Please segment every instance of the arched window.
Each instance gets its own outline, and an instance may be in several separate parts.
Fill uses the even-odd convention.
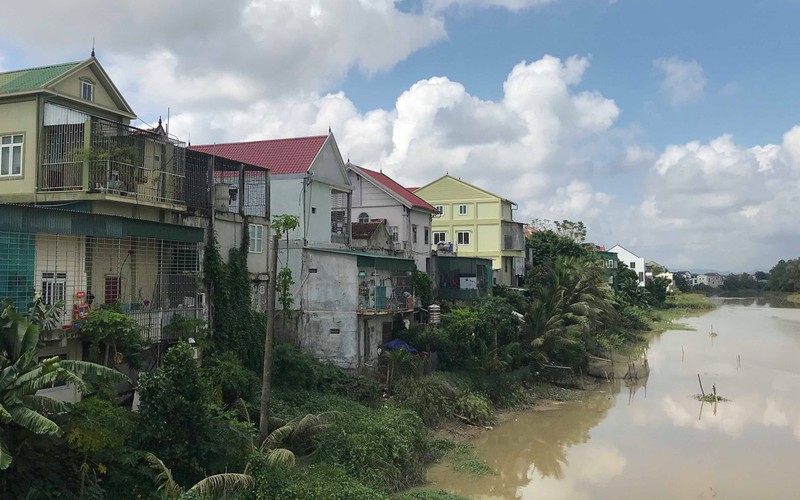
[[[364,212],[363,212],[359,214],[358,218],[358,222],[361,223],[365,223],[370,221],[370,219],[368,213]]]

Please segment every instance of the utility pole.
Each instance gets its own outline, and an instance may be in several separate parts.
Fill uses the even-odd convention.
[[[269,435],[269,418],[271,387],[271,375],[272,357],[275,317],[276,285],[278,253],[278,244],[280,237],[280,233],[274,230],[271,240],[269,277],[267,303],[267,321],[263,359],[263,368],[261,402],[259,429],[261,437],[264,439]]]

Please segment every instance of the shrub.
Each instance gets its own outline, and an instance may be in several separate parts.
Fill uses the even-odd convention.
[[[254,500],[292,500],[305,499],[328,500],[385,500],[387,496],[376,490],[369,488],[347,474],[342,467],[335,465],[323,464],[306,467],[290,467],[278,465],[269,465],[262,455],[253,460],[254,478],[255,484],[252,491]]]
[[[489,425],[492,421],[492,414],[489,402],[484,396],[473,392],[466,392],[458,397],[455,402],[455,414],[468,420],[469,422],[481,425]]]
[[[232,404],[238,397],[249,402],[255,397],[260,389],[261,380],[259,376],[245,367],[235,353],[228,351],[227,352],[209,357],[204,363],[204,371],[209,380],[221,391],[223,402],[228,405]]]
[[[376,410],[369,410],[365,413],[341,415],[331,429],[320,437],[320,462],[330,464],[340,464],[346,472],[368,486],[390,492],[394,492],[418,483],[423,480],[428,449],[425,429],[419,417],[412,411],[387,407]]]
[[[415,379],[409,378],[401,380],[395,387],[395,402],[399,405],[415,412],[427,426],[435,426],[453,414],[454,404],[461,391],[452,381],[440,374],[435,374]]]

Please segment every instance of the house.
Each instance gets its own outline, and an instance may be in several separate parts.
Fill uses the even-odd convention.
[[[351,248],[377,254],[394,255],[394,243],[392,235],[388,231],[385,219],[377,219],[366,222],[353,222],[351,226]]]
[[[644,287],[645,285],[645,263],[644,258],[639,256],[619,245],[616,245],[607,251],[616,253],[619,261],[632,270],[637,273],[639,286]]]
[[[325,359],[347,369],[358,370],[369,368],[376,360],[379,347],[385,337],[391,335],[393,314],[410,315],[413,310],[413,259],[356,251],[351,246],[352,185],[333,134],[317,136],[195,146],[188,149],[254,165],[270,170],[270,211],[273,217],[284,214],[297,216],[299,224],[297,229],[289,231],[279,244],[279,262],[291,270],[294,283],[290,290],[293,300],[292,310],[283,321],[277,322],[280,337],[292,341]]]
[[[698,274],[696,277],[696,285],[706,285],[713,288],[718,288],[724,284],[724,279],[719,273],[713,272],[702,274]]]
[[[608,275],[608,282],[613,291],[617,292],[618,276],[618,266],[619,260],[618,255],[614,252],[606,251],[604,247],[599,247],[595,246],[595,253],[599,258]]]
[[[95,57],[83,61],[0,73],[0,219],[0,298],[10,298],[18,304],[27,304],[37,292],[47,304],[63,301],[67,307],[59,329],[50,338],[41,353],[62,354],[71,359],[82,359],[79,325],[100,305],[115,303],[138,322],[148,340],[158,343],[171,341],[162,329],[176,314],[197,318],[206,318],[205,296],[200,284],[200,255],[205,236],[203,229],[181,225],[194,199],[202,199],[208,192],[208,179],[186,175],[186,158],[183,143],[170,137],[162,125],[151,130],[129,126],[136,116]],[[64,386],[52,397],[65,400],[76,400],[74,389]]]
[[[432,216],[438,214],[437,210],[427,202],[383,173],[358,166],[348,162],[347,168],[350,181],[353,186],[352,219],[359,222],[366,222],[376,219],[385,219],[392,239],[395,255],[414,259],[417,269],[425,270],[431,253],[431,237]]]
[[[518,206],[513,202],[449,175],[445,176],[415,190],[415,194],[436,208],[439,214],[432,219],[433,235],[432,244],[451,243],[458,256],[487,258],[492,260],[493,284],[507,286],[520,286],[524,283],[525,265],[525,242],[522,224],[513,220],[513,210]]]

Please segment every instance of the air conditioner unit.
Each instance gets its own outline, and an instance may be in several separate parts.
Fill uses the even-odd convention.
[[[393,247],[395,251],[399,251],[398,252],[403,250],[403,242],[398,241],[394,241],[396,242],[393,242]]]

